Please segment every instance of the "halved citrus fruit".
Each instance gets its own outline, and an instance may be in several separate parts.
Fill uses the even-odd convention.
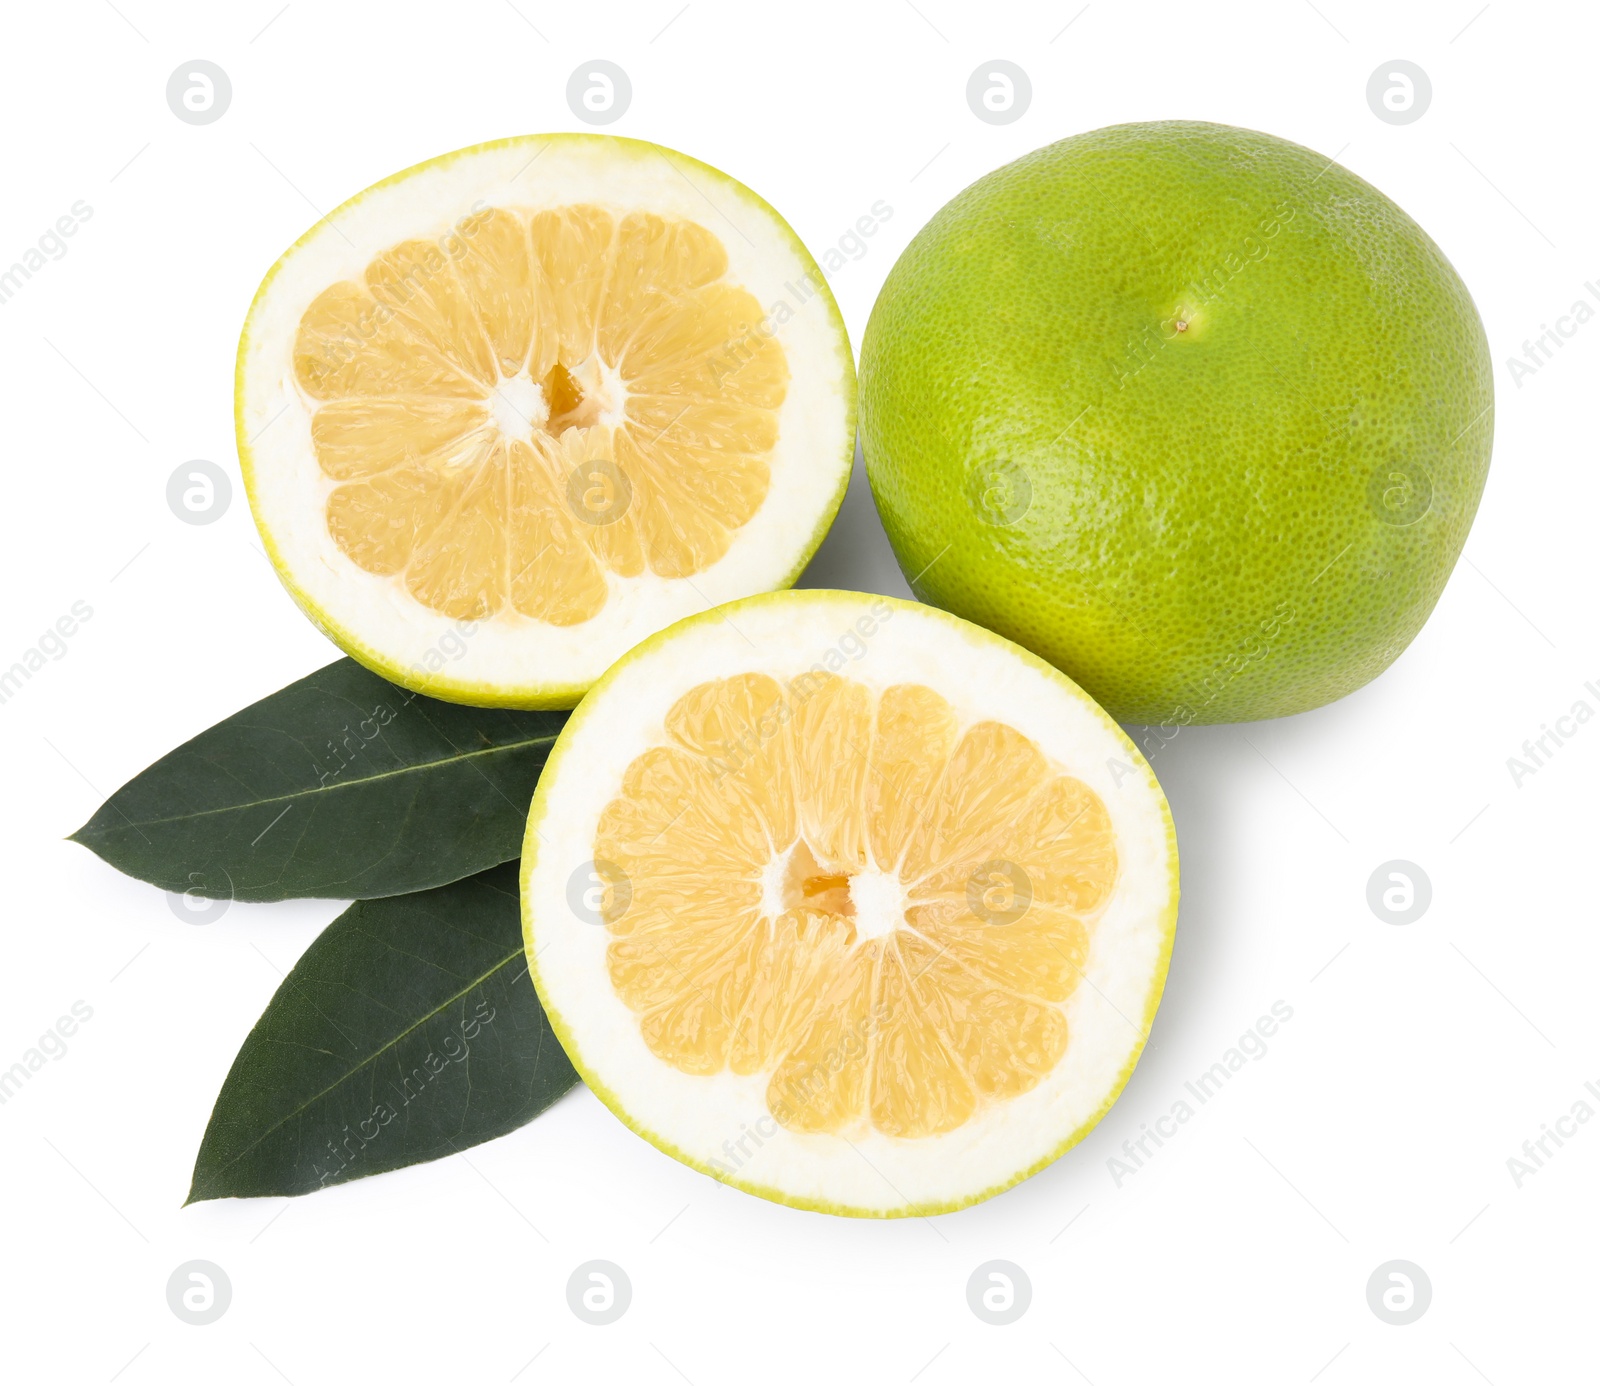
[[[556,1031],[589,1087],[634,1130],[687,1164],[755,1194],[799,1206],[865,1217],[951,1211],[990,1196],[1043,1167],[1086,1134],[1115,1100],[1140,1053],[1164,983],[1177,908],[1177,850],[1167,803],[1151,771],[1113,721],[1060,672],[995,635],[931,608],[857,593],[804,591],[757,596],[680,622],[625,656],[586,696],[553,750],[532,804],[522,860],[525,939],[533,980]]]
[[[271,269],[254,300],[239,344],[235,418],[244,479],[269,558],[309,617],[349,654],[387,678],[436,697],[490,705],[570,707],[617,656],[657,629],[719,602],[792,584],[827,530],[847,485],[854,437],[854,371],[845,326],[819,269],[784,220],[748,188],[710,167],[659,146],[597,134],[506,139],[433,159],[373,186],[319,221]]]

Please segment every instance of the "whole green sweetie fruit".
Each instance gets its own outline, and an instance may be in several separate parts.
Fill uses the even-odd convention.
[[[1330,159],[1271,135],[1202,122],[1161,122],[1104,128],[1045,147],[980,179],[935,214],[894,265],[872,312],[861,350],[860,419],[867,471],[888,536],[918,596],[1019,642],[1063,669],[1121,721],[1174,726],[1283,716],[1320,706],[1368,683],[1402,652],[1430,614],[1462,548],[1487,476],[1493,428],[1492,361],[1473,300],[1437,244],[1390,199]]]

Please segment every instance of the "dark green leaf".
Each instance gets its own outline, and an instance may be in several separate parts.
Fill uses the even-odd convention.
[[[218,1097],[197,1157],[189,1200],[305,1194],[318,1188],[454,1153],[524,1125],[578,1081],[533,991],[523,950],[516,863],[509,863],[437,890],[352,905],[317,938],[282,984],[239,1052]]]
[[[222,721],[149,767],[114,794],[73,838],[129,874],[171,891],[254,902],[308,896],[361,899],[408,893],[444,884],[518,856],[533,788],[567,713],[480,709],[442,702],[397,688],[349,659],[340,660]]]

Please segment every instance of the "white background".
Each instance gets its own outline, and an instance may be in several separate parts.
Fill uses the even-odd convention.
[[[1066,1382],[1535,1382],[1592,1374],[1600,1122],[1584,1127],[1517,1188],[1506,1161],[1600,1082],[1593,850],[1597,721],[1517,788],[1505,761],[1600,679],[1594,612],[1596,324],[1518,386],[1507,361],[1600,279],[1592,97],[1600,24],[1579,5],[1354,3],[973,5],[952,0],[742,3],[169,4],[75,0],[5,10],[3,265],[81,198],[94,216],[0,311],[4,532],[0,665],[9,665],[79,599],[95,614],[1,711],[6,927],[0,974],[0,1068],[81,998],[94,1017],[1,1111],[0,1374],[19,1382],[629,1381],[965,1383],[985,1375]],[[596,56],[621,63],[633,80],[633,106],[611,130],[679,147],[749,183],[781,210],[818,256],[881,198],[894,216],[833,282],[855,342],[893,258],[938,206],[981,174],[1041,144],[1111,122],[1185,116],[1258,127],[1337,157],[1404,205],[1441,244],[1477,297],[1494,352],[1499,397],[1493,470],[1465,555],[1430,623],[1389,673],[1340,704],[1278,723],[1187,730],[1153,759],[1179,826],[1184,896],[1171,980],[1147,1053],[1120,1103],[1087,1142],[1027,1185],[936,1222],[858,1223],[788,1210],[715,1185],[636,1139],[581,1090],[525,1129],[465,1155],[310,1196],[180,1207],[210,1105],[242,1037],[336,903],[239,906],[205,929],[179,923],[163,898],[63,840],[117,786],[182,739],[335,656],[278,588],[241,499],[213,526],[179,524],[163,494],[178,463],[207,457],[238,477],[230,415],[235,336],[259,276],[316,215],[390,171],[472,141],[580,126],[564,100],[569,73]],[[1120,1188],[1107,1162],[1278,999],[1295,1011],[1269,1048]],[[858,484],[811,580],[905,592]],[[1032,108],[1011,126],[981,124],[964,102],[968,74],[990,57],[1016,61],[1032,76]],[[613,1327],[579,1323],[563,1294],[573,1267],[601,1257],[627,1269],[634,1304]],[[198,56],[230,73],[234,102],[214,125],[183,125],[164,103],[168,74]],[[200,1257],[227,1270],[233,1306],[209,1328],[179,1322],[164,1297],[174,1267]],[[965,1302],[969,1274],[996,1257],[1027,1271],[1033,1306],[1007,1328],[980,1323]],[[1392,127],[1367,108],[1368,75],[1395,57],[1421,64],[1435,92],[1423,119]],[[1395,1328],[1368,1309],[1367,1277],[1395,1257],[1425,1268],[1434,1302],[1418,1323]],[[1426,870],[1434,902],[1414,925],[1384,924],[1366,905],[1368,876],[1395,857]]]

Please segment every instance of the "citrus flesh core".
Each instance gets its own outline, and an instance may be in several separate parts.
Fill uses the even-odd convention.
[[[937,213],[890,271],[862,341],[861,426],[868,475],[891,543],[920,596],[1015,640],[1062,668],[1121,720],[1171,726],[1285,715],[1318,706],[1362,686],[1396,659],[1429,616],[1462,548],[1487,475],[1493,422],[1492,370],[1482,326],[1467,289],[1427,233],[1382,193],[1327,158],[1269,135],[1190,121],[1100,129],[1039,150],[977,181]]]
[[[1048,1163],[1089,1130],[1114,1100],[1140,1051],[1164,978],[1176,907],[1176,855],[1169,814],[1154,777],[1113,721],[1058,672],[990,633],[929,608],[856,593],[801,591],[754,597],[676,624],[620,660],[577,709],[549,759],[531,810],[523,857],[524,925],[531,973],[554,1029],[591,1090],[635,1130],[682,1161],[753,1193],[807,1207],[876,1217],[950,1209],[987,1197]]]
[[[1116,881],[1116,851],[1105,804],[1084,783],[1050,765],[1035,743],[1003,723],[983,720],[962,730],[948,701],[921,683],[892,685],[877,696],[860,683],[825,672],[784,686],[762,672],[696,685],[669,710],[664,743],[637,756],[600,820],[593,853],[630,883],[625,903],[614,890],[606,907],[609,976],[653,1053],[686,1073],[764,1074],[768,1112],[792,1131],[851,1132],[865,1123],[889,1135],[919,1138],[956,1128],[980,1106],[1027,1092],[1062,1057],[1070,1039],[1060,1006],[1079,984],[1095,916]],[[774,873],[782,883],[774,900],[762,885]]]
[[[475,622],[507,608],[561,626],[593,619],[610,597],[606,575],[690,577],[721,557],[767,494],[769,455],[789,376],[783,348],[770,337],[740,343],[764,312],[750,293],[725,281],[728,259],[720,239],[700,224],[634,212],[617,221],[602,207],[577,205],[526,215],[499,207],[468,217],[458,231],[466,252],[452,259],[427,239],[388,248],[367,266],[361,282],[340,281],[317,296],[301,319],[295,347],[296,380],[318,405],[311,421],[317,460],[333,485],[325,514],[339,549],[367,572],[395,577],[413,598],[440,614]]]
[[[435,697],[501,706],[570,707],[619,654],[692,611],[793,583],[825,533],[847,486],[854,445],[854,368],[842,321],[821,272],[781,217],[739,182],[668,148],[605,135],[524,137],[461,150],[396,174],[333,211],[287,251],[261,284],[241,336],[236,385],[237,434],[246,489],[270,561],[308,616],[348,653],[390,680]]]

